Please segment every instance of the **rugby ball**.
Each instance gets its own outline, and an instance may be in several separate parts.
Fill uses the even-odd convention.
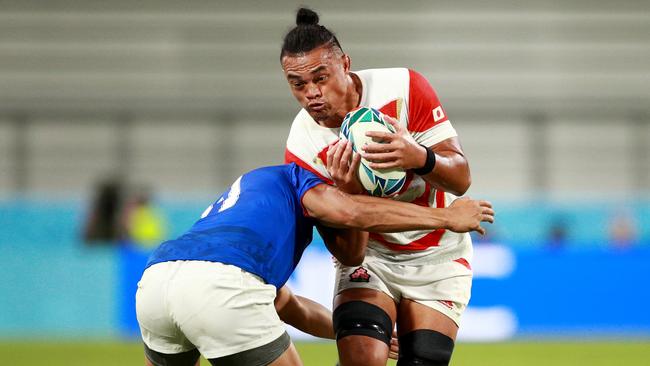
[[[382,143],[382,141],[366,136],[366,132],[371,131],[378,131],[394,133],[396,132],[391,124],[384,121],[382,113],[375,109],[366,107],[360,107],[348,113],[345,117],[342,123],[339,136],[350,141],[354,152],[358,153],[362,152],[361,148],[365,145],[375,142]],[[357,173],[360,181],[366,191],[373,196],[382,197],[388,197],[397,194],[404,185],[406,180],[406,173],[402,168],[379,169],[371,169],[368,161],[362,158]]]

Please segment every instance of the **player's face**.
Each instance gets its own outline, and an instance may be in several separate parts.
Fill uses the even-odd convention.
[[[293,94],[299,103],[310,115],[316,121],[330,127],[340,126],[350,104],[350,86],[352,82],[349,76],[349,68],[350,64],[348,56],[331,47],[324,46],[305,53],[285,56],[281,59],[285,76]]]

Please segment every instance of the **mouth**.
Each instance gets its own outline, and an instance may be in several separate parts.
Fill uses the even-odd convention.
[[[312,102],[314,103],[309,103],[308,106],[307,106],[310,111],[319,112],[323,111],[325,108],[325,103],[321,102]]]

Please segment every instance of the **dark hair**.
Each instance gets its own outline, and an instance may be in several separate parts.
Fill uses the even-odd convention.
[[[284,38],[281,54],[281,58],[288,54],[296,54],[310,51],[321,46],[329,44],[337,47],[340,51],[342,49],[335,35],[325,27],[318,24],[319,20],[318,14],[310,9],[306,8],[301,8],[297,10],[296,21],[296,26],[287,33]]]

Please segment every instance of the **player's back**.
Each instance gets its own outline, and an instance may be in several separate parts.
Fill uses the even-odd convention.
[[[257,169],[243,175],[214,203],[210,206],[188,232],[176,239],[165,242],[153,253],[147,266],[162,262],[177,260],[198,260],[218,262],[234,265],[259,276],[269,283],[279,287],[286,281],[298,262],[306,246],[311,242],[314,220],[304,215],[301,200],[303,194],[309,189],[322,182],[313,174],[292,164]]]

